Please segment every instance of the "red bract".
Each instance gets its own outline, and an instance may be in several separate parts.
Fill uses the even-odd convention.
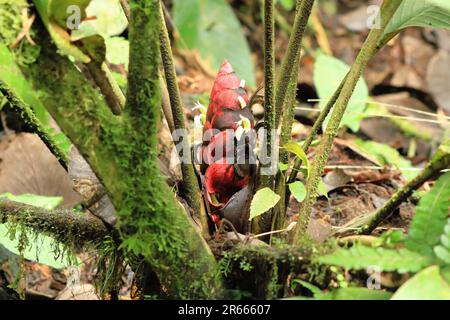
[[[230,63],[225,60],[220,69],[215,80],[210,96],[210,103],[207,111],[204,129],[204,142],[200,150],[203,156],[202,172],[205,174],[205,185],[206,197],[213,211],[213,219],[216,224],[219,220],[217,218],[217,210],[223,208],[235,193],[239,191],[246,186],[249,182],[248,170],[242,170],[241,166],[234,163],[226,163],[227,156],[232,157],[234,152],[235,138],[233,134],[228,134],[226,129],[236,130],[241,126],[244,120],[250,123],[250,127],[254,128],[254,119],[249,106],[249,98],[241,80],[236,76]]]

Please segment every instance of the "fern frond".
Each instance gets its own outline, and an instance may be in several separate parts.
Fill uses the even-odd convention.
[[[405,243],[407,248],[413,251],[431,256],[432,256],[434,247],[439,244],[441,235],[447,222],[450,204],[450,171],[439,178],[430,192],[423,196],[416,208],[416,213],[414,217]]]
[[[382,271],[396,271],[400,273],[412,272],[416,272],[433,263],[433,257],[425,256],[417,252],[411,251],[405,248],[399,249],[385,249],[380,247],[376,248],[357,244],[349,249],[341,248],[330,254],[316,258],[316,261],[323,264],[338,266],[342,268],[359,270],[369,268],[376,268]]]

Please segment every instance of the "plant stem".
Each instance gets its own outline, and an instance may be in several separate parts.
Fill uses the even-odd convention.
[[[302,145],[302,150],[306,153],[315,137],[332,108],[341,92],[343,86],[346,80],[346,76],[341,82],[339,86],[319,115],[305,140]],[[287,182],[288,184],[294,182],[296,178],[298,172],[301,167],[302,163],[301,159],[296,158],[293,167],[291,171]]]
[[[58,145],[52,138],[50,133],[41,122],[35,115],[31,108],[11,91],[9,87],[0,79],[0,92],[6,99],[10,103],[11,107],[33,130],[40,138],[56,158],[63,167],[63,168],[67,170],[68,156]]]
[[[179,89],[177,81],[169,35],[165,22],[163,10],[159,0],[160,34],[161,54],[170,101],[175,129],[180,130],[186,129],[185,122],[185,118]],[[202,232],[205,236],[209,235],[208,228],[208,219],[204,205],[201,199],[201,194],[200,190],[192,162],[190,161],[187,163],[181,163],[181,167],[183,179],[182,184],[188,205],[192,208],[195,214],[199,217],[202,228]],[[182,146],[182,150],[190,150],[189,142],[187,137],[183,137]],[[190,152],[189,157],[190,160]]]
[[[288,88],[289,83],[291,78],[292,72],[296,65],[296,60],[300,50],[304,32],[315,0],[298,0],[297,5],[298,9],[294,20],[293,31],[289,40],[288,48],[280,70],[280,74],[276,83],[275,106],[275,127],[277,128],[280,123],[280,119]]]
[[[274,170],[272,161],[273,157],[273,152],[278,152],[273,149],[272,141],[275,125],[275,120],[274,107],[275,103],[274,80],[275,69],[274,28],[275,23],[274,14],[274,4],[273,0],[264,0],[264,72],[265,76],[264,91],[264,109],[265,111],[264,126],[265,131],[264,142],[267,152],[267,158],[271,160],[266,164],[261,164],[261,170],[269,170],[263,174],[260,170],[257,189],[261,189],[267,187],[274,190]],[[261,233],[270,230],[272,212],[270,211],[256,218],[252,222],[252,233]]]
[[[126,16],[128,21],[130,21],[130,8],[127,0],[120,0],[120,3],[124,12],[125,16]]]
[[[111,233],[106,227],[101,220],[92,215],[82,214],[77,214],[70,210],[49,210],[8,200],[0,200],[0,223],[6,223],[7,221],[16,222],[37,232],[45,234],[62,243],[80,248],[86,243],[90,242],[94,243],[99,242],[106,236]]]
[[[391,0],[389,1],[384,1],[381,11],[381,28],[371,30],[363,46],[349,72],[343,85],[341,93],[337,99],[331,117],[318,148],[313,164],[310,169],[309,176],[307,182],[307,194],[299,213],[298,221],[293,239],[294,243],[298,243],[304,240],[310,217],[310,213],[318,193],[318,185],[321,179],[334,139],[337,134],[341,120],[354,90],[363,70],[374,53],[378,51],[378,42],[383,33],[386,26],[402,1],[398,0]]]
[[[448,168],[450,165],[450,140],[448,140],[442,144],[425,168],[413,179],[400,189],[379,209],[375,213],[370,219],[369,222],[358,231],[359,234],[369,234],[385,219],[403,202],[417,189],[428,180],[437,174],[442,170]]]

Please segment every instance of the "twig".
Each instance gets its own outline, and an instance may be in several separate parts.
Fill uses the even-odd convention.
[[[404,201],[418,188],[428,180],[442,170],[448,168],[450,165],[450,139],[442,144],[425,168],[418,175],[399,190],[372,216],[369,222],[358,231],[359,234],[369,234],[385,219]]]
[[[92,215],[81,214],[68,210],[48,210],[38,207],[23,204],[7,200],[0,200],[0,223],[5,223],[9,221],[20,224],[33,230],[47,235],[62,243],[72,245],[80,249],[85,244],[90,242],[94,243],[99,242],[111,233],[101,220]]]
[[[309,175],[307,182],[307,194],[299,213],[298,222],[293,240],[296,243],[303,241],[305,236],[310,216],[311,209],[316,199],[318,192],[318,185],[328,158],[335,136],[337,135],[340,123],[350,99],[363,70],[366,66],[373,55],[379,50],[378,43],[388,23],[400,4],[401,0],[392,0],[388,1],[384,1],[381,11],[381,28],[371,30],[363,46],[349,72],[347,75],[342,87],[341,93],[337,99],[331,117],[318,148],[312,167],[310,168]]]
[[[163,9],[159,1],[160,21],[160,46],[162,61],[165,73],[165,77],[171,105],[174,124],[175,129],[185,129],[185,117],[178,85],[177,81],[169,35],[165,22]],[[192,209],[194,210],[195,214],[199,216],[203,234],[208,236],[208,220],[205,208],[201,200],[201,194],[192,162],[190,160],[189,163],[181,163],[181,167],[183,178],[183,190],[185,193],[187,202]],[[189,142],[185,136],[182,142],[183,146],[183,150],[190,150]],[[190,157],[190,152],[188,155],[184,155]]]
[[[275,95],[275,128],[280,124],[280,118],[285,100],[292,72],[296,64],[297,55],[300,50],[304,32],[315,0],[298,0],[300,2],[296,14],[293,28],[293,32],[290,37],[287,51],[280,70],[280,74],[277,81]]]
[[[0,79],[0,92],[9,102],[12,108],[33,130],[41,139],[48,148],[55,156],[63,167],[63,168],[67,170],[68,156],[56,143],[51,137],[50,133],[35,115],[31,108],[23,102],[20,98],[16,96],[4,82]]]
[[[126,16],[128,21],[130,21],[131,16],[130,13],[130,8],[127,0],[120,0],[120,3],[124,12],[125,16]]]

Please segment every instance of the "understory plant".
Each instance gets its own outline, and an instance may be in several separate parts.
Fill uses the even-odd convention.
[[[98,286],[103,297],[118,298],[118,282],[127,264],[134,271],[133,298],[144,298],[150,295],[171,298],[228,298],[246,286],[251,274],[256,277],[251,290],[255,298],[276,298],[282,296],[292,273],[327,274],[327,266],[361,269],[376,265],[383,271],[418,273],[397,292],[400,297],[426,275],[443,288],[448,277],[450,227],[448,223],[449,173],[442,175],[430,192],[422,198],[408,235],[404,238],[397,232],[384,234],[369,246],[356,243],[350,248],[340,248],[329,254],[332,240],[324,246],[312,242],[307,233],[313,204],[319,194],[326,194],[321,178],[350,99],[367,64],[381,49],[403,29],[409,26],[450,27],[450,9],[446,0],[385,0],[380,8],[378,23],[373,26],[349,71],[321,111],[306,139],[299,143],[291,140],[303,37],[315,0],[298,0],[288,47],[278,73],[275,72],[275,5],[273,0],[265,0],[263,8],[264,40],[264,139],[265,157],[280,159],[271,164],[260,161],[253,166],[226,164],[222,162],[196,164],[198,146],[192,145],[187,135],[172,138],[182,151],[181,178],[174,193],[161,174],[158,158],[158,133],[162,108],[169,127],[186,133],[186,121],[172,53],[171,41],[166,23],[168,12],[160,0],[120,1],[123,19],[128,19],[129,56],[125,93],[107,65],[105,36],[97,33],[71,38],[77,33],[66,24],[73,18],[67,7],[75,4],[81,9],[83,21],[90,1],[82,0],[63,1],[35,0],[28,4],[36,19],[33,25],[33,40],[40,47],[25,64],[11,58],[10,39],[0,34],[0,53],[17,78],[0,75],[0,96],[38,135],[65,168],[69,168],[72,160],[67,143],[78,150],[104,189],[99,198],[105,196],[112,205],[117,222],[109,223],[89,214],[46,209],[4,198],[0,201],[0,223],[11,221],[51,237],[75,250],[92,248],[98,252],[100,271]],[[197,106],[205,131],[211,127],[219,130],[199,146],[202,154],[214,147],[229,155],[227,129],[240,136],[256,126],[250,109],[253,99],[248,97],[245,85],[234,73],[230,64],[226,61],[220,70],[211,93],[209,107]],[[444,136],[441,146],[421,173],[402,188],[380,209],[349,230],[358,241],[371,232],[420,186],[450,166],[449,136]],[[211,249],[224,227],[235,235],[232,248],[225,252]],[[287,206],[291,193],[301,204],[297,222],[288,224]],[[46,122],[50,114],[64,133],[58,141]],[[318,297],[326,297],[323,292],[306,282],[299,281]],[[14,79],[18,79],[29,88],[28,95],[21,91]],[[307,154],[313,142],[316,146],[315,157],[309,160]],[[256,237],[268,242],[260,247],[251,245]],[[323,135],[315,140],[325,121]]]

